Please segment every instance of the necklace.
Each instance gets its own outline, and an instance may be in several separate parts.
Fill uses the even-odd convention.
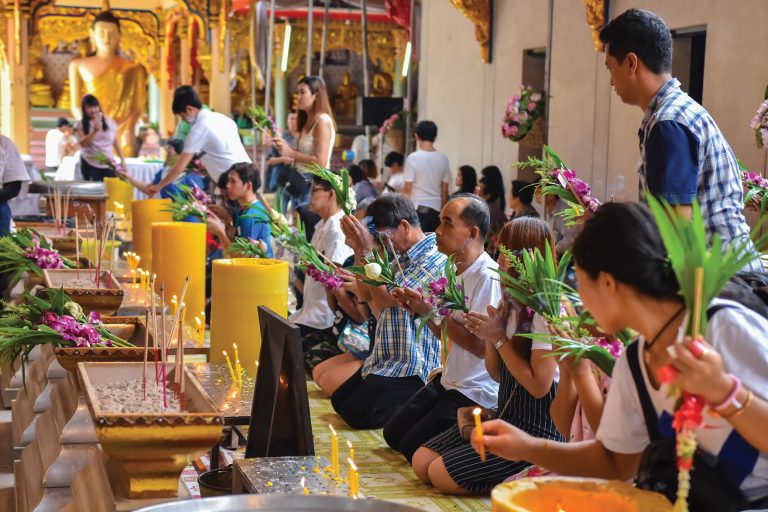
[[[651,348],[666,330],[676,319],[684,310],[686,306],[682,306],[661,328],[649,343],[646,343],[644,350],[644,359],[646,364],[651,365],[650,361],[651,357],[650,350]]]

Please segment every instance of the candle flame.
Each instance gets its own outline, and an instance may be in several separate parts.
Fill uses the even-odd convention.
[[[475,408],[473,411],[473,415],[478,416],[481,414],[481,409],[479,408]]]
[[[228,351],[224,350],[222,351],[224,356],[227,357],[227,352]]]
[[[255,362],[256,367],[258,368],[259,366],[259,362],[257,359]]]
[[[347,440],[348,447],[351,449],[353,448],[353,446],[351,442],[352,441]]]
[[[347,460],[350,466],[354,471],[358,471],[358,469],[353,460],[349,458]]]
[[[566,512],[564,508],[561,505],[559,501],[556,505],[556,511],[554,512]]]
[[[233,347],[236,351],[238,349],[237,346],[237,344],[235,343],[233,343]]]
[[[333,436],[336,436],[337,434],[335,430],[332,425],[329,424],[328,426],[331,431]]]
[[[304,488],[305,486],[305,477],[302,477],[301,480],[301,487]]]

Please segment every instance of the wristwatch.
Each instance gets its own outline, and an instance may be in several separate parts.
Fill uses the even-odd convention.
[[[501,349],[508,341],[508,339],[506,336],[502,336],[501,338],[494,343],[494,345],[497,351]]]

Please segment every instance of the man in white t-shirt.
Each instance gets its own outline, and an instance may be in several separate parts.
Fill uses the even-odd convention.
[[[465,329],[460,312],[454,312],[451,316],[429,321],[429,329],[440,338],[442,329],[447,327],[447,337],[452,341],[442,374],[434,377],[416,394],[412,397],[384,427],[384,437],[390,447],[403,453],[410,462],[415,451],[425,442],[455,424],[459,408],[479,405],[490,409],[497,404],[498,385],[487,372],[484,361],[485,343]],[[490,227],[490,215],[487,203],[476,195],[467,194],[458,196],[447,203],[440,213],[440,223],[435,232],[438,250],[442,253],[454,257],[458,281],[463,287],[469,310],[486,313],[488,305],[496,306],[501,298],[501,290],[496,271],[498,264],[483,250]],[[418,293],[410,288],[396,293],[403,306],[411,310],[413,314],[424,315],[434,308]]]
[[[311,372],[315,366],[324,360],[340,353],[337,344],[339,333],[336,328],[336,314],[329,304],[325,286],[310,276],[308,269],[303,286],[303,307],[290,316],[290,320],[300,327],[307,369]],[[321,221],[316,224],[311,244],[332,262],[342,266],[349,257],[353,255],[353,249],[346,244],[340,222],[344,215],[337,202],[335,193],[329,182],[313,175],[309,206],[311,211],[320,216]]]
[[[0,236],[5,236],[9,234],[11,225],[12,216],[9,201],[18,195],[21,190],[22,182],[30,180],[26,167],[14,142],[6,136],[0,135]]]
[[[403,194],[411,199],[417,209],[422,229],[426,232],[431,232],[435,230],[440,222],[440,210],[448,199],[448,191],[451,175],[449,160],[445,154],[436,150],[434,146],[434,142],[437,136],[437,126],[431,121],[421,121],[416,125],[415,134],[418,150],[410,154],[405,161]]]
[[[159,184],[148,186],[149,195],[155,195],[164,187],[173,182],[192,160],[197,153],[203,153],[201,160],[212,179],[216,182],[223,173],[227,171],[236,163],[252,163],[244,148],[235,122],[225,115],[205,109],[196,92],[191,86],[182,86],[176,89],[172,107],[174,114],[178,115],[191,126],[185,140],[184,149],[177,163],[163,178]]]
[[[46,132],[45,147],[45,161],[46,171],[51,172],[55,172],[61,164],[63,158],[72,154],[77,146],[77,142],[73,135],[73,127],[66,118],[59,118],[57,122],[57,127]]]

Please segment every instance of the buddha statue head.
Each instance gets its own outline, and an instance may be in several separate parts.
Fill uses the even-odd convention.
[[[342,83],[345,85],[349,85],[351,80],[351,75],[349,71],[345,71],[342,77]]]
[[[97,55],[102,56],[116,56],[118,52],[121,36],[119,19],[114,15],[112,11],[103,11],[95,16],[90,33],[91,41],[96,50]]]

